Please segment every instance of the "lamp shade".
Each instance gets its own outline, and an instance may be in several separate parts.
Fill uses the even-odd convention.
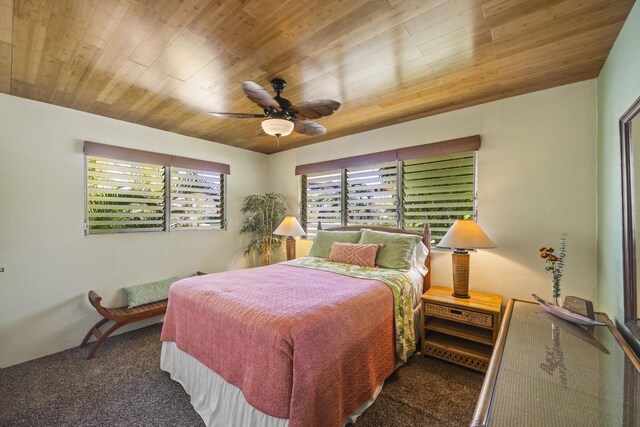
[[[294,127],[294,123],[290,121],[282,119],[267,119],[262,122],[261,125],[263,129],[268,135],[275,136],[288,136],[293,131]]]
[[[442,239],[437,246],[439,247],[468,249],[487,249],[496,247],[495,243],[489,238],[475,221],[471,219],[466,220],[456,220],[455,222]]]
[[[304,230],[294,216],[287,216],[282,222],[276,229],[273,233],[277,235],[289,236],[293,237],[298,236],[302,236],[306,235]]]

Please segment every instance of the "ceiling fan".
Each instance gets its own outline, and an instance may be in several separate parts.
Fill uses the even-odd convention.
[[[311,119],[318,119],[333,114],[342,105],[336,101],[324,99],[303,102],[294,106],[289,100],[280,96],[286,86],[286,81],[275,77],[270,83],[276,95],[272,96],[267,90],[254,81],[246,81],[242,83],[242,88],[247,97],[264,109],[262,114],[213,112],[209,113],[215,117],[228,118],[269,118],[261,123],[262,129],[258,130],[257,135],[269,134],[278,138],[289,135],[292,131],[311,136],[323,135],[327,132],[326,128]]]

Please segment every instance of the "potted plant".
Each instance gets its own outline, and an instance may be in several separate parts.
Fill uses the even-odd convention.
[[[285,198],[282,194],[274,193],[267,193],[263,195],[249,195],[244,198],[241,213],[245,216],[242,225],[241,234],[249,234],[250,240],[244,251],[244,255],[259,254],[261,265],[269,265],[271,261],[271,257],[275,250],[279,249],[282,245],[283,241],[283,237],[274,235],[273,232],[284,218],[287,208],[287,204]]]

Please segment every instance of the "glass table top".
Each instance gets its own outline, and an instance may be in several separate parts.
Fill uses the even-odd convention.
[[[536,304],[515,301],[487,420],[489,426],[640,426],[639,373],[607,326],[582,327],[560,319],[546,312]],[[598,314],[596,319],[602,321],[602,317]]]

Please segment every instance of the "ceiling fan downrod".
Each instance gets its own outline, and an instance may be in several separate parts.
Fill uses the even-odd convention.
[[[282,79],[278,78],[273,78],[270,83],[273,89],[276,93],[276,96],[274,98],[278,103],[282,109],[281,114],[284,119],[296,118],[295,113],[290,112],[289,110],[292,104],[289,100],[282,97],[281,94],[283,92],[287,85],[286,81]],[[273,111],[270,117],[274,116]]]

